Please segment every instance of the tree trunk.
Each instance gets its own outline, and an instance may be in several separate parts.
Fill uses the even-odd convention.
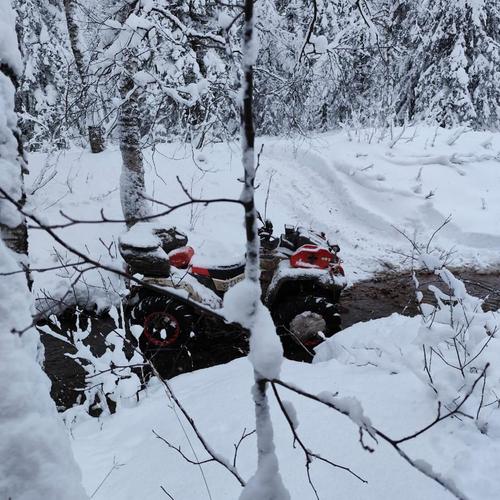
[[[0,162],[1,166],[0,179],[5,179],[0,185],[21,207],[25,205],[24,176],[26,165],[21,137],[17,124],[17,117],[14,111],[14,97],[17,86],[17,78],[15,69],[7,63],[0,63],[0,102],[7,126],[3,134],[2,145],[0,152]],[[11,203],[0,199],[0,235],[8,248],[15,252],[19,256],[18,261],[28,274],[27,256],[28,252],[28,233],[25,219]]]
[[[88,127],[89,141],[92,154],[93,153],[98,153],[103,152],[105,148],[104,144],[103,131],[101,126],[97,125],[89,125]]]
[[[97,111],[97,96],[93,95],[91,91],[87,73],[87,67],[83,50],[82,49],[79,30],[76,13],[77,11],[77,0],[64,0],[64,7],[70,43],[74,58],[77,71],[79,75],[82,87],[82,94],[84,102],[85,112],[85,117],[90,146],[92,153],[98,153],[104,151],[104,140],[102,127],[96,123],[99,119],[96,119]]]
[[[138,94],[133,79],[133,74],[138,70],[134,53],[129,53],[123,71],[120,81],[119,89],[122,100],[119,116],[120,140],[120,149],[122,157],[122,170],[120,182],[121,194],[121,203],[124,216],[129,228],[149,213],[145,197],[145,185],[143,160],[140,143],[140,130]]]
[[[246,246],[246,256],[245,279],[250,285],[246,294],[249,303],[241,309],[247,311],[250,317],[245,319],[250,328],[250,358],[254,366],[254,376],[255,382],[252,390],[255,408],[258,459],[257,470],[241,493],[240,500],[252,500],[258,497],[261,500],[290,500],[290,496],[282,481],[275,449],[272,424],[267,396],[268,378],[275,378],[279,372],[283,352],[268,310],[267,315],[261,310],[265,307],[260,303],[260,273],[259,252],[260,242],[257,231],[257,214],[254,197],[255,187],[255,155],[254,148],[255,136],[253,114],[253,67],[256,57],[256,49],[255,45],[253,0],[245,0],[244,9],[244,20],[242,51],[242,88],[243,100],[241,108],[241,132],[242,162],[244,170],[244,187],[240,198],[243,203],[245,212]],[[273,352],[275,354],[266,360],[258,358],[266,356]],[[265,366],[267,373],[262,370]]]
[[[42,497],[47,499],[66,498],[77,500],[88,499],[80,482],[80,475],[72,454],[68,437],[57,415],[55,406],[49,395],[49,382],[37,361],[38,333],[34,328],[23,334],[32,319],[30,311],[32,299],[23,276],[16,272],[17,260],[26,263],[27,235],[25,220],[18,210],[24,204],[23,179],[24,160],[20,137],[17,130],[17,117],[14,111],[14,101],[17,77],[23,71],[20,53],[16,50],[15,17],[8,0],[0,2],[0,17],[2,21],[0,43],[0,188],[3,192],[0,197],[0,424],[0,498],[13,499]]]

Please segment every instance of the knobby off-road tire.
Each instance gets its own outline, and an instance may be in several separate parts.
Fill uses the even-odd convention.
[[[273,309],[273,317],[284,348],[284,353],[287,358],[302,361],[311,361],[314,354],[313,348],[321,343],[321,336],[317,334],[312,338],[307,339],[308,335],[304,335],[304,325],[308,325],[308,333],[318,328],[325,337],[330,337],[341,330],[341,319],[336,303],[325,297],[312,296],[290,297],[281,300]]]
[[[142,332],[138,339],[138,344],[144,356],[151,361],[162,377],[168,378],[193,369],[191,350],[193,339],[194,316],[192,311],[183,304],[165,296],[153,294],[149,294],[141,296],[136,303],[127,309],[128,320],[131,326],[137,325],[142,328]]]

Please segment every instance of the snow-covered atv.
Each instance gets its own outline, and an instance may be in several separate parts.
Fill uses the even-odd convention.
[[[245,353],[247,348],[247,339],[242,337],[241,332],[211,315],[200,313],[199,304],[211,310],[221,309],[224,292],[244,278],[244,262],[223,266],[203,267],[193,262],[194,249],[187,245],[187,237],[174,229],[157,231],[150,237],[122,237],[120,244],[120,250],[131,271],[142,274],[145,284],[166,289],[180,298],[167,296],[146,286],[132,286],[125,305],[125,314],[129,330],[138,341],[142,352],[149,357],[159,357],[165,376],[226,361]],[[323,234],[301,228],[285,225],[285,232],[278,238],[272,237],[273,227],[270,221],[265,221],[259,231],[261,242],[261,276],[262,300],[270,310],[283,344],[286,357],[310,361],[313,348],[339,330],[342,322],[337,308],[341,292],[345,285],[344,272],[338,255],[339,247],[329,242]]]

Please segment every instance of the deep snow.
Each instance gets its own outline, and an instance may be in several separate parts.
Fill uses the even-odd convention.
[[[375,426],[394,438],[405,436],[431,422],[436,414],[435,398],[422,374],[411,364],[421,360],[419,346],[413,344],[421,324],[421,319],[393,315],[387,318],[355,325],[332,338],[323,348],[323,359],[329,358],[332,351],[337,351],[337,358],[311,365],[284,360],[281,378],[315,394],[327,391],[359,399],[366,415]],[[74,452],[81,467],[87,491],[92,494],[115,463],[122,464],[109,475],[93,498],[97,500],[165,499],[160,484],[176,499],[209,498],[199,468],[186,462],[174,451],[153,435],[153,430],[193,458],[187,435],[199,459],[205,459],[206,455],[186,423],[172,407],[161,386],[154,382],[141,403],[122,410],[114,416],[82,422],[72,427]],[[384,443],[377,445],[367,440],[377,450],[372,454],[364,451],[358,441],[358,430],[351,420],[280,388],[280,395],[296,408],[299,434],[310,449],[339,464],[348,466],[369,482],[364,484],[346,472],[316,461],[312,464],[312,477],[323,499],[395,500],[450,499],[454,497],[441,487],[412,468]],[[228,364],[179,376],[172,380],[172,387],[216,452],[232,460],[234,448],[244,429],[251,430],[254,425],[253,409],[249,391],[254,379],[249,360],[239,359]],[[500,487],[498,471],[500,448],[497,433],[500,423],[500,411],[489,407],[492,435],[484,435],[468,419],[444,421],[427,433],[402,446],[412,458],[423,459],[452,481],[473,500],[497,500]],[[271,404],[278,458],[284,481],[294,499],[313,499],[314,495],[307,481],[303,454],[299,447],[294,448],[288,425],[271,395]],[[209,463],[203,469],[212,497],[218,500],[237,498],[240,485],[218,464]],[[243,477],[248,478],[255,469],[255,436],[244,441],[239,450],[237,466]],[[497,356],[500,347],[497,340],[489,346],[491,356]]]

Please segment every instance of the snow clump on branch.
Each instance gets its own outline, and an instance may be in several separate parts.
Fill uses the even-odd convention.
[[[224,297],[224,315],[229,322],[237,322],[252,332],[250,338],[250,351],[249,358],[255,370],[263,377],[270,379],[278,378],[283,357],[283,348],[277,333],[269,311],[260,301],[260,286],[248,280],[244,280],[230,289]],[[257,306],[256,312],[252,309]]]

